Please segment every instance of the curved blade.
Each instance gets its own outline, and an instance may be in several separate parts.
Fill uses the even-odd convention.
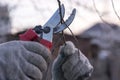
[[[52,42],[53,36],[53,30],[59,23],[60,25],[61,18],[59,8],[57,10],[53,15],[46,23],[43,27],[44,28],[45,27],[49,27],[50,28],[50,32],[46,34],[47,33],[43,33],[42,35],[42,39]],[[64,5],[62,3],[61,8],[61,13],[62,17],[64,17],[65,11]]]
[[[52,16],[45,24],[45,25],[42,26],[44,27],[49,26],[50,28],[54,28],[55,27],[60,23],[61,19],[60,12],[59,11],[59,7],[54,14]],[[62,3],[61,7],[61,11],[62,17],[64,17],[65,11],[64,5]]]
[[[76,13],[76,9],[73,9],[72,13],[71,14],[67,20],[66,19],[65,23],[61,24],[54,28],[54,33],[57,33],[64,30],[66,28],[72,23],[75,17]]]

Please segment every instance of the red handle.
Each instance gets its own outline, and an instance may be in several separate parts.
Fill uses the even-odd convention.
[[[43,45],[50,49],[52,48],[52,43],[49,41],[42,39],[40,39],[35,31],[31,29],[30,29],[23,34],[19,35],[20,39],[20,40],[27,41],[37,41],[41,43]]]
[[[40,42],[42,44],[48,48],[51,49],[52,47],[52,43],[51,42],[44,39],[41,39]]]
[[[19,35],[20,39],[20,40],[27,41],[33,41],[38,38],[39,38],[36,32],[35,32],[31,29],[27,30],[24,34]]]

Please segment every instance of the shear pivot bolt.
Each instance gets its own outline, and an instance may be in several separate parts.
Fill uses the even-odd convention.
[[[50,31],[50,27],[44,27],[43,31],[45,32],[43,33],[49,33]]]
[[[43,32],[42,27],[41,25],[37,25],[34,29],[37,34],[41,34]]]

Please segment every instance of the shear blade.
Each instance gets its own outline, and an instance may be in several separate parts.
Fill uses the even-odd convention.
[[[59,14],[60,14],[59,9],[60,8],[58,8],[51,18],[47,21],[43,27],[50,26],[48,27],[53,28],[56,27],[59,23],[60,25],[61,17]],[[62,3],[61,7],[61,11],[62,17],[64,17],[65,11],[64,5]]]
[[[53,30],[59,23],[60,25],[61,17],[62,16],[63,19],[65,13],[65,9],[63,3],[61,6],[61,16],[60,17],[60,12],[59,8],[58,8],[51,18],[47,21],[47,23],[43,26],[43,30],[45,27],[49,27],[50,28],[50,32],[46,34],[47,33],[43,33],[42,35],[42,39],[47,40],[47,41],[52,42],[53,36]]]
[[[71,14],[67,20],[62,24],[61,24],[54,28],[54,33],[57,33],[64,30],[65,29],[72,23],[75,17],[76,13],[76,9],[73,9],[72,13]]]

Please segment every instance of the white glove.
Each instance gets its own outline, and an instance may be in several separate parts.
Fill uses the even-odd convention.
[[[53,80],[83,80],[89,77],[91,74],[93,70],[93,68],[88,59],[79,51],[77,50],[79,49],[75,48],[74,44],[72,42],[68,41],[67,43],[66,41],[66,45],[63,45],[60,50],[59,53],[58,57],[56,59],[53,64],[52,70],[52,74]]]
[[[12,42],[8,42],[1,44],[0,45],[0,80],[42,80],[43,74],[47,69],[47,67],[50,61],[50,51],[46,48],[40,44],[36,42],[20,41],[10,41]]]

